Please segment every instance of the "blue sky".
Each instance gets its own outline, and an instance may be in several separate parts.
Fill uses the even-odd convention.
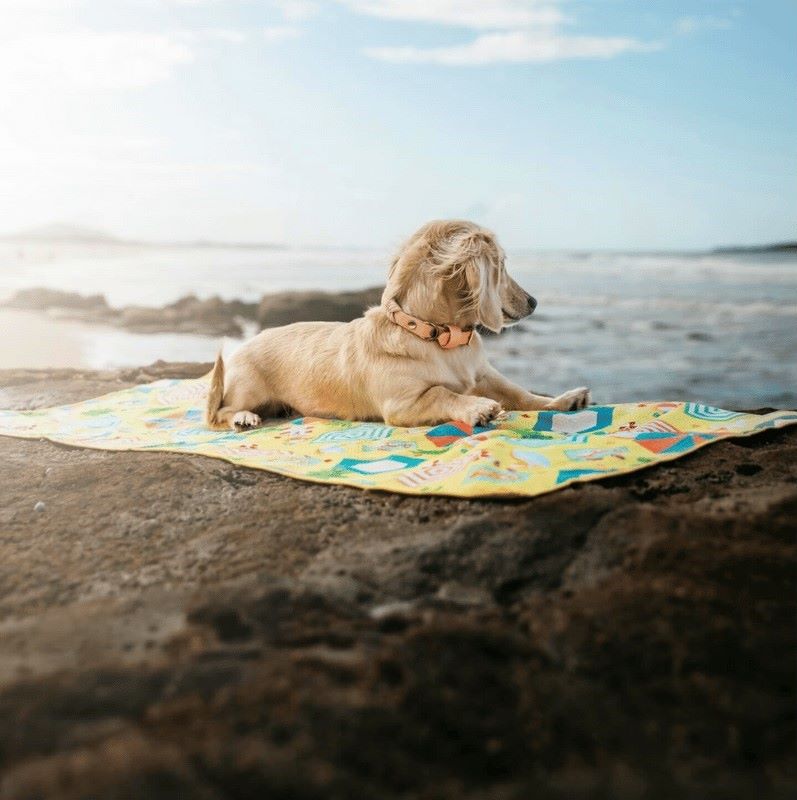
[[[7,231],[56,221],[98,227],[126,236],[156,239],[206,238],[330,245],[389,246],[431,217],[466,216],[493,228],[508,246],[539,248],[681,249],[797,238],[797,4],[794,0],[646,2],[625,0],[58,0],[0,0],[0,228]]]

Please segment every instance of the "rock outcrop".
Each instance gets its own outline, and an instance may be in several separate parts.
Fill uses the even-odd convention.
[[[795,792],[795,520],[797,516],[797,429],[715,444],[681,460],[615,479],[579,485],[531,500],[484,501],[391,495],[301,482],[200,457],[82,450],[40,441],[0,439],[0,797],[7,798],[364,798],[490,800],[597,798],[787,798]],[[200,375],[208,365],[160,365],[110,374],[78,371],[0,373],[0,407],[40,406],[80,399],[158,377]]]
[[[310,320],[347,322],[360,316],[370,306],[380,304],[382,288],[376,287],[370,289],[340,292],[298,291],[282,292],[263,296],[259,303],[249,303],[237,300],[228,301],[216,296],[204,299],[189,295],[162,307],[127,306],[120,308],[111,307],[103,295],[86,295],[42,288],[21,290],[4,303],[7,307],[48,312],[61,318],[110,325],[141,333],[177,332],[213,336],[242,337],[246,321],[263,328]]]
[[[258,322],[262,328],[278,326],[301,321],[335,321],[348,322],[360,316],[370,306],[379,305],[383,289],[379,286],[363,290],[339,292],[306,291],[284,292],[263,296],[258,308]]]

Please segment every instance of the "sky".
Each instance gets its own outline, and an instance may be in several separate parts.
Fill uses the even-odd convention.
[[[157,240],[211,239],[304,245],[390,247],[429,218],[467,217],[494,229],[508,248],[677,250],[797,239],[797,2],[791,0],[239,0],[0,0],[0,233],[57,222],[102,229],[124,237]]]

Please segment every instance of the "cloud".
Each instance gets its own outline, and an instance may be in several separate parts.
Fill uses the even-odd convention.
[[[570,59],[605,59],[629,52],[649,52],[664,47],[661,42],[644,42],[632,37],[572,35],[564,32],[565,26],[575,21],[561,11],[562,0],[338,0],[353,11],[389,20],[422,22],[480,31],[476,38],[462,44],[422,48],[410,45],[365,48],[364,53],[371,58],[394,63],[426,63],[453,66],[475,66],[498,63],[539,63]]]
[[[61,89],[109,90],[142,88],[162,81],[170,77],[175,69],[194,60],[194,53],[186,38],[174,35],[132,32],[101,32],[80,28],[25,35],[3,42],[0,48],[0,72],[4,77],[4,84],[9,87],[35,84],[48,86],[50,90]]]
[[[712,16],[693,17],[683,17],[677,20],[675,27],[676,32],[681,35],[689,35],[704,30],[714,30],[727,29],[731,27],[732,23],[731,18]]]
[[[195,61],[203,46],[213,41],[238,45],[247,38],[243,32],[229,28],[215,28],[163,31],[96,29],[81,23],[81,12],[98,7],[99,0],[0,0],[0,76],[0,96],[13,96],[18,102],[38,96],[49,97],[54,92],[136,90],[169,80],[183,67]],[[146,7],[152,3],[194,5],[209,0],[124,0],[130,8]]]
[[[563,36],[544,34],[532,31],[513,31],[481,35],[465,45],[433,48],[400,47],[366,48],[366,54],[380,60],[397,63],[431,63],[451,66],[480,65],[495,63],[540,63],[569,59],[590,58],[607,59],[626,52],[645,52],[662,47],[656,43],[647,43],[624,37]]]
[[[505,29],[540,25],[553,26],[563,23],[567,19],[558,7],[558,0],[344,0],[338,0],[355,12],[391,20],[416,21],[476,29]]]
[[[263,36],[267,41],[275,43],[297,38],[302,35],[302,31],[299,27],[291,25],[275,25],[264,28],[262,32]]]
[[[203,30],[201,34],[197,34],[196,38],[211,40],[216,40],[233,44],[239,44],[247,40],[246,34],[239,30],[224,28],[217,29],[211,29]]]
[[[310,18],[316,15],[320,9],[319,3],[312,0],[272,0],[272,4],[278,8],[287,22],[299,22]]]
[[[194,62],[196,37],[188,34],[141,31],[96,30],[79,23],[80,13],[92,5],[88,0],[0,0],[0,73],[3,77],[0,87],[0,95],[14,97],[17,102],[32,102],[35,97],[51,98],[57,92],[138,89],[168,80],[180,66]],[[230,32],[218,31],[216,35],[229,38]]]

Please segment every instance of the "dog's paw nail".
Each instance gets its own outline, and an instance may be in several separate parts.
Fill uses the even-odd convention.
[[[590,390],[586,387],[580,387],[565,394],[570,400],[570,401],[568,410],[572,411],[576,410],[580,410],[587,407],[590,402]]]
[[[503,410],[499,403],[494,403],[484,410],[480,417],[480,424],[486,424],[497,418]]]
[[[503,411],[501,405],[495,401],[492,401],[485,398],[480,398],[470,402],[471,411],[466,419],[472,427],[485,425],[499,416]]]
[[[232,420],[235,430],[241,432],[256,427],[260,424],[260,416],[248,411],[243,411],[235,414]]]

